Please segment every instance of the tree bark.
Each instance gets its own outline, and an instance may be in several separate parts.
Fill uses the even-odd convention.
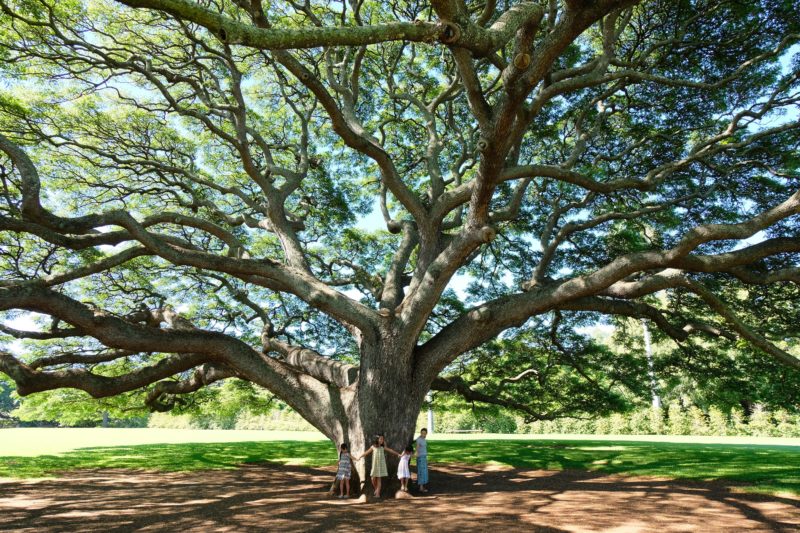
[[[328,437],[339,447],[344,442],[348,443],[352,456],[357,457],[369,449],[378,435],[384,435],[386,446],[400,453],[413,439],[417,417],[430,384],[416,383],[413,378],[412,350],[408,346],[395,341],[400,336],[386,336],[377,344],[364,346],[361,356],[361,366],[356,384],[346,388],[331,389],[330,406],[329,412],[332,420],[325,424],[335,429]],[[372,494],[371,472],[372,454],[359,461],[354,461],[353,472],[360,482],[351,479],[351,491]],[[382,484],[382,495],[393,493],[391,489],[396,483],[398,458],[386,451],[387,475]]]
[[[741,304],[727,301],[739,280],[744,285],[800,282],[800,239],[794,236],[800,200],[783,147],[796,144],[800,121],[770,118],[797,105],[797,75],[755,76],[763,69],[775,68],[797,39],[795,22],[776,24],[779,5],[734,16],[724,5],[692,11],[666,9],[645,18],[632,0],[542,2],[487,3],[478,19],[464,1],[440,0],[400,21],[387,7],[374,21],[361,19],[359,3],[340,2],[323,16],[307,2],[289,2],[280,17],[259,0],[225,3],[225,10],[186,0],[121,0],[107,4],[102,20],[78,6],[38,13],[22,3],[4,2],[0,53],[9,65],[35,60],[44,66],[10,85],[14,99],[50,75],[69,79],[62,102],[91,94],[98,110],[75,115],[71,105],[31,93],[31,105],[4,105],[3,116],[20,127],[0,134],[0,176],[4,189],[0,217],[0,311],[41,313],[53,319],[50,331],[23,331],[0,325],[0,332],[29,341],[64,339],[86,347],[61,354],[51,342],[38,358],[18,359],[0,345],[0,371],[13,378],[21,395],[61,388],[77,388],[99,398],[142,389],[151,408],[169,410],[176,399],[229,376],[254,382],[285,402],[338,446],[347,441],[354,456],[362,455],[379,433],[398,452],[413,439],[418,412],[430,387],[538,417],[526,397],[506,397],[501,386],[520,380],[496,375],[500,393],[456,375],[441,375],[458,357],[549,313],[574,312],[645,319],[680,343],[696,332],[749,342],[788,367],[800,368],[800,360],[782,347],[794,330],[788,319],[785,336],[750,324]],[[400,241],[365,235],[367,246],[341,232],[358,218],[333,216],[348,203],[375,194],[389,234],[402,234]],[[492,278],[492,296],[467,310],[442,300],[460,271],[478,279],[468,264]],[[662,291],[699,298],[712,319],[705,325],[646,297]],[[118,12],[131,36],[122,41],[84,29],[108,24],[116,4],[160,13],[158,32],[129,8]],[[682,60],[707,40],[692,28],[715,27],[726,26],[709,67]],[[160,300],[197,299],[196,327]],[[354,493],[370,485],[370,458],[353,463]],[[686,102],[685,114],[643,113],[651,104]],[[358,367],[326,356],[323,350],[359,351]],[[336,343],[317,342],[331,320],[336,323]],[[126,374],[103,371],[103,364],[128,361]],[[617,223],[638,237],[618,246]],[[102,275],[126,281],[93,292]],[[760,173],[771,184],[768,194],[749,183]],[[150,117],[145,128],[120,122],[126,117]],[[706,104],[739,101],[727,114]],[[387,482],[395,477],[397,459],[389,453]],[[167,295],[175,275],[189,280]],[[341,143],[345,154],[323,149]],[[141,89],[124,98],[132,81]],[[338,335],[349,332],[357,349]],[[38,145],[34,159],[24,147]],[[47,192],[66,183],[61,195]]]

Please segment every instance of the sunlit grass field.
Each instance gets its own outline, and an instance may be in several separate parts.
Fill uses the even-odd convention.
[[[429,450],[431,464],[452,462],[501,465],[518,468],[555,470],[576,469],[635,475],[701,480],[721,479],[762,492],[800,494],[800,439],[685,437],[542,436],[481,434],[477,435],[435,435],[430,439]],[[24,478],[56,476],[65,471],[84,468],[122,468],[179,471],[236,468],[240,464],[265,461],[312,466],[334,465],[336,458],[335,447],[319,433],[264,431],[217,431],[150,429],[40,429],[0,429],[0,477]]]

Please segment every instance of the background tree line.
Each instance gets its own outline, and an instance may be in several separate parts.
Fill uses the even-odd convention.
[[[722,352],[713,344],[679,345],[651,330],[653,365],[661,408],[653,408],[642,324],[634,320],[617,320],[612,328],[587,328],[588,335],[574,335],[570,353],[543,349],[548,340],[523,337],[513,341],[499,340],[469,355],[455,371],[462,379],[481,382],[485,394],[502,392],[518,402],[538,402],[537,409],[553,413],[549,418],[531,419],[503,406],[467,401],[456,392],[440,391],[432,396],[436,431],[442,432],[626,434],[800,436],[800,394],[796,387],[800,373],[740,343]],[[7,382],[0,381],[0,423],[11,425],[113,426],[200,429],[244,429],[313,430],[312,426],[290,408],[263,389],[243,380],[224,380],[189,397],[171,413],[149,413],[131,394],[96,400],[79,390],[61,389],[19,398]],[[487,365],[504,366],[507,375],[521,375],[535,366],[539,375],[525,381],[525,389],[504,389],[498,372],[487,371]],[[425,404],[416,425],[427,425]],[[576,355],[580,354],[580,372],[574,372]],[[541,360],[524,370],[538,354]]]

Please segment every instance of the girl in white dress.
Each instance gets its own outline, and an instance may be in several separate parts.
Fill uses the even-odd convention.
[[[400,456],[397,474],[401,484],[401,491],[408,492],[407,484],[411,476],[409,465],[410,458],[413,452],[413,449],[410,445],[405,448],[404,452]]]

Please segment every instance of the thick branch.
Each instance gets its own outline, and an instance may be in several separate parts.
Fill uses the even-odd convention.
[[[188,325],[184,327],[176,321],[176,329],[165,330],[131,323],[117,317],[95,310],[68,297],[45,288],[31,285],[23,288],[0,289],[0,310],[21,309],[48,314],[82,329],[105,345],[114,348],[138,352],[171,353],[175,354],[156,363],[119,377],[96,376],[85,370],[75,369],[51,372],[39,372],[20,362],[9,354],[1,354],[0,370],[10,376],[18,385],[21,394],[66,387],[78,388],[98,397],[113,395],[130,390],[134,390],[205,363],[221,364],[234,368],[238,376],[265,387],[292,407],[324,433],[333,434],[325,408],[330,397],[327,385],[309,375],[299,373],[282,362],[259,353],[237,339],[221,333],[196,329]]]
[[[262,340],[265,350],[273,350],[284,356],[286,363],[298,370],[313,377],[321,382],[332,384],[342,388],[350,387],[358,381],[358,367],[339,362],[323,356],[311,349],[293,346],[273,338],[266,338],[262,335]]]
[[[47,367],[65,364],[96,364],[111,361],[136,354],[137,352],[122,350],[113,350],[109,351],[103,351],[95,354],[75,353],[66,353],[58,355],[46,357],[42,357],[29,363],[30,367],[35,370]]]
[[[456,393],[466,400],[496,405],[516,410],[526,414],[530,419],[537,420],[552,419],[552,414],[544,414],[533,411],[529,405],[514,401],[509,399],[505,399],[495,395],[490,395],[474,389],[465,381],[461,377],[455,376],[436,378],[431,385],[431,390],[452,392]]]
[[[313,27],[297,29],[261,28],[246,24],[187,0],[117,0],[121,3],[131,7],[152,9],[168,13],[180,19],[196,23],[206,28],[226,44],[238,44],[265,50],[279,50],[313,48],[332,46],[360,46],[392,41],[405,41],[428,42],[436,40],[444,28],[440,25],[421,21],[374,25],[341,27]]]
[[[393,309],[399,304],[403,297],[403,291],[404,271],[408,263],[415,246],[418,244],[418,236],[415,230],[411,224],[407,223],[403,225],[403,235],[402,240],[393,257],[392,262],[386,276],[382,292],[380,298],[381,308]]]
[[[20,330],[16,329],[0,324],[0,332],[11,336],[18,339],[25,339],[46,340],[60,338],[79,337],[87,335],[81,330],[76,328],[56,329],[46,332],[36,332]]]
[[[42,287],[29,286],[24,288],[0,289],[0,310],[21,309],[48,314],[81,329],[105,345],[114,348],[135,352],[190,354],[191,357],[182,359],[177,356],[168,368],[182,368],[169,374],[163,374],[158,369],[144,372],[136,383],[143,383],[148,379],[155,381],[205,362],[227,362],[234,365],[249,379],[262,384],[283,398],[296,394],[295,388],[289,383],[287,374],[278,366],[273,365],[269,358],[265,358],[240,341],[221,333],[196,329],[190,325],[183,326],[179,316],[172,316],[174,328],[168,330],[132,323],[104,312],[95,310],[66,296]],[[27,373],[21,368],[19,377],[30,380],[37,376]],[[75,381],[68,373],[58,379]],[[189,366],[183,368],[177,360],[186,361]],[[104,378],[98,377],[93,386],[103,382]]]
[[[700,283],[687,280],[687,287],[701,297],[706,303],[710,307],[727,321],[736,332],[755,346],[778,360],[784,364],[796,369],[800,369],[800,359],[779,348],[759,334],[736,315],[720,298],[716,297],[713,293]]]
[[[195,370],[189,378],[177,381],[159,381],[146,397],[145,404],[155,411],[165,412],[171,410],[176,402],[175,395],[192,393],[207,385],[220,380],[236,376],[236,372],[233,368],[210,364],[205,364]]]
[[[59,233],[97,233],[99,227],[113,225],[123,227],[151,253],[156,254],[174,264],[192,266],[225,272],[246,280],[277,290],[293,293],[313,306],[363,330],[369,330],[375,318],[374,312],[365,306],[332,289],[301,269],[296,269],[269,261],[261,261],[224,257],[181,247],[174,242],[164,240],[148,231],[127,212],[117,211],[74,218],[57,217],[42,207],[39,200],[40,182],[37,170],[25,152],[0,133],[0,149],[11,158],[22,179],[23,205],[23,216],[45,226],[49,231]],[[145,253],[140,250],[123,252],[106,260],[110,265]],[[24,231],[25,225],[20,223],[20,229]]]
[[[455,357],[479,345],[510,327],[522,325],[529,317],[557,308],[562,308],[570,302],[600,293],[621,280],[637,272],[669,267],[684,260],[692,250],[707,242],[730,239],[745,239],[780,220],[800,212],[800,190],[783,203],[748,220],[737,224],[709,224],[698,226],[687,232],[674,248],[668,250],[641,252],[623,255],[597,271],[560,282],[533,285],[528,293],[508,295],[486,303],[466,313],[447,326],[417,350],[419,379],[432,379]],[[778,359],[791,363],[784,357]]]
[[[170,356],[154,364],[118,377],[109,377],[94,374],[84,369],[71,369],[52,371],[39,371],[19,361],[7,352],[0,352],[0,370],[15,381],[19,394],[24,396],[32,393],[61,388],[71,388],[83,390],[96,398],[112,396],[140,388],[177,373],[185,371],[198,365],[205,361],[207,356],[203,354],[184,354]]]

